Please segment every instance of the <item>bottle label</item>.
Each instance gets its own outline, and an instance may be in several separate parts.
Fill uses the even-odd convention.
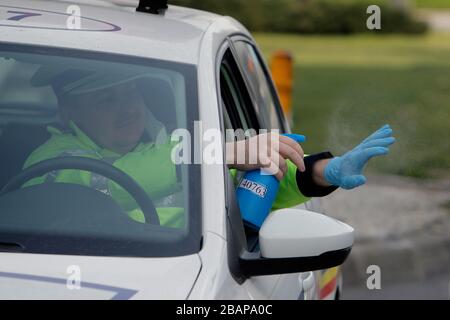
[[[252,192],[258,196],[262,198],[264,198],[267,192],[267,187],[261,184],[259,184],[253,181],[251,181],[247,179],[242,179],[241,183],[240,183],[239,187],[243,188]]]

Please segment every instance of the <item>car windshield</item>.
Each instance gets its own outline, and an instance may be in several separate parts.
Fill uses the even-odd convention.
[[[6,44],[0,44],[0,251],[53,254],[154,257],[185,255],[199,251],[201,239],[200,175],[198,165],[177,164],[172,158],[179,142],[171,133],[176,129],[193,130],[193,124],[198,117],[196,66],[159,60],[77,50]]]

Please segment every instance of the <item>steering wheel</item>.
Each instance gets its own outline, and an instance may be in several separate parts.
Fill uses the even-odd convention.
[[[87,171],[99,174],[115,182],[127,191],[135,200],[143,212],[147,223],[161,225],[157,214],[156,209],[151,199],[140,185],[135,182],[128,174],[108,163],[100,160],[77,156],[68,156],[49,159],[37,163],[25,169],[9,181],[0,192],[1,195],[11,191],[19,189],[24,183],[32,179],[43,175],[52,171],[66,169],[71,169]]]

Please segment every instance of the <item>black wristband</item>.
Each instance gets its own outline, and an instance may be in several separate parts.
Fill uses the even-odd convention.
[[[324,152],[316,154],[305,156],[304,160],[306,171],[302,172],[297,169],[296,174],[296,179],[297,185],[300,191],[304,196],[311,197],[322,197],[328,195],[334,191],[339,187],[335,186],[329,186],[327,187],[321,186],[315,183],[313,177],[313,168],[315,163],[320,160],[333,158],[333,155],[329,152]]]

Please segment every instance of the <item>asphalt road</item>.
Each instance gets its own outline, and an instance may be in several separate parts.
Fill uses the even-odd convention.
[[[401,283],[384,285],[381,282],[381,289],[377,290],[376,289],[372,290],[367,289],[364,284],[360,286],[344,287],[343,293],[341,299],[344,300],[404,300],[450,300],[450,273],[448,274],[444,274],[429,278],[425,280],[416,282]]]
[[[355,241],[352,252],[343,267],[344,275],[344,283],[342,299],[368,300],[385,299],[449,299],[450,292],[450,213],[444,204],[450,199],[450,180],[419,180],[393,176],[370,176],[366,186],[350,191],[338,191],[323,199],[324,208],[328,214],[355,227]],[[381,273],[381,290],[369,290],[366,286],[368,265],[380,266]]]

